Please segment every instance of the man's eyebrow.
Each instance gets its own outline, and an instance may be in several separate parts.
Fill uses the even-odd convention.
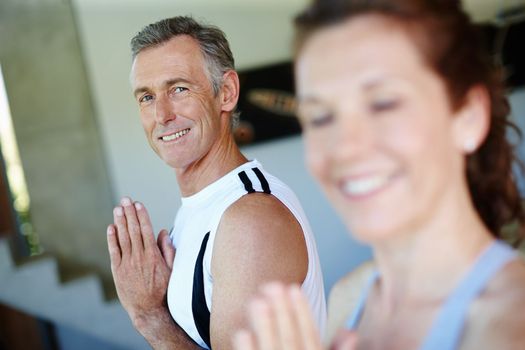
[[[149,90],[147,87],[140,87],[136,88],[133,92],[133,94],[135,97],[140,94]]]
[[[184,83],[188,84],[192,83],[188,80],[184,78],[172,78],[174,79],[169,79],[165,81],[162,83],[162,87],[166,87],[179,83]],[[144,92],[146,92],[150,90],[151,89],[145,86],[144,86],[142,87],[138,87],[133,91],[133,95],[136,96]]]

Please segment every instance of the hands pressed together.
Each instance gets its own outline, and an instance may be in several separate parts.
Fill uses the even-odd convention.
[[[114,218],[114,224],[109,225],[107,229],[107,238],[113,276],[119,299],[136,327],[145,322],[159,312],[167,312],[166,299],[167,288],[175,254],[175,250],[166,230],[161,230],[156,242],[148,212],[140,202],[133,202],[130,198],[124,197],[121,202],[121,206],[115,207],[113,212]]]
[[[318,331],[316,327],[306,298],[297,285],[285,286],[280,283],[272,283],[263,287],[261,295],[253,300],[249,306],[249,328],[237,332],[234,339],[234,350],[319,350],[323,349]],[[348,331],[341,331],[336,338],[330,349],[335,350],[355,350],[357,341],[356,332]]]

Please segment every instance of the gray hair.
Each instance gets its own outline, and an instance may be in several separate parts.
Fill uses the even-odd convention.
[[[217,97],[223,82],[223,74],[230,70],[235,70],[234,59],[224,32],[215,26],[200,24],[190,16],[177,16],[170,18],[164,19],[146,26],[132,38],[130,45],[133,61],[142,50],[162,44],[179,35],[188,35],[197,41],[199,45],[206,64],[206,72],[215,95]],[[239,113],[236,107],[231,117],[231,129],[233,130],[237,125],[239,121]]]

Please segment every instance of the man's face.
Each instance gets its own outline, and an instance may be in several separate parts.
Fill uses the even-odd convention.
[[[220,136],[220,122],[221,108],[218,97],[214,95],[212,87],[207,75],[206,64],[197,42],[191,37],[184,35],[173,37],[168,42],[141,51],[136,57],[132,67],[131,78],[135,98],[139,106],[142,124],[149,142],[154,151],[170,166],[174,168],[186,168],[206,156]]]

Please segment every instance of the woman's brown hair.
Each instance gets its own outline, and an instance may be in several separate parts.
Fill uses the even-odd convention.
[[[412,38],[420,50],[427,63],[445,82],[452,107],[456,110],[462,106],[469,90],[475,86],[485,87],[490,97],[491,111],[490,127],[487,137],[476,151],[467,157],[466,175],[471,196],[476,209],[484,223],[497,238],[502,236],[504,226],[512,223],[518,228],[509,239],[517,245],[523,237],[523,226],[525,215],[521,197],[514,177],[513,165],[522,170],[521,164],[515,156],[515,147],[507,140],[507,130],[512,128],[521,138],[521,133],[508,119],[510,110],[503,81],[502,69],[496,67],[478,28],[472,24],[469,18],[462,9],[459,1],[449,0],[317,0],[296,18],[297,33],[296,38],[296,55],[312,33],[320,29],[361,15],[376,14],[400,24]]]

